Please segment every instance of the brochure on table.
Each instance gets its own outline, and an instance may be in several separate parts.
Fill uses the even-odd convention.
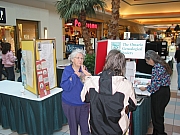
[[[102,40],[97,42],[96,51],[96,55],[95,74],[96,74],[100,73],[103,69],[105,62],[106,57],[110,50],[115,49],[119,50],[126,56],[124,57],[130,60],[137,59],[144,59],[145,55],[145,49],[146,41],[144,40]],[[126,68],[126,78],[132,82],[134,86],[135,79],[136,80],[135,76],[136,70],[136,65],[135,61],[127,61]],[[137,88],[139,91],[139,92],[135,94],[143,94],[142,95],[148,91],[145,91],[141,93],[140,92],[142,91],[137,87],[136,86],[135,93]],[[147,95],[146,93],[145,95]],[[148,93],[149,95],[149,92]]]
[[[22,76],[22,83],[26,89],[35,94],[39,97],[43,97],[49,94],[50,93],[50,89],[57,87],[56,72],[56,59],[55,44],[55,40],[53,39],[42,39],[38,40],[26,40],[22,41],[22,58],[21,62]]]
[[[146,90],[144,91],[142,91],[138,88],[143,87],[147,87],[147,84],[148,86],[151,82],[151,79],[141,78],[136,78],[134,79],[134,83],[135,93],[138,95],[142,95],[149,96],[152,94],[150,93]]]

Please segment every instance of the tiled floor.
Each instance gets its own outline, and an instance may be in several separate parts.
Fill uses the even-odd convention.
[[[174,62],[174,67],[173,72],[171,84],[171,98],[169,103],[167,107],[166,106],[165,117],[165,129],[168,135],[180,135],[180,91],[177,90],[177,77],[176,66]],[[68,125],[64,125],[66,126],[63,126],[62,130],[57,132],[54,132],[53,135],[70,135],[69,133],[69,129]],[[9,129],[3,129],[1,125],[0,126],[0,135],[19,135],[15,132],[13,132]],[[151,134],[152,132],[152,124],[150,123],[148,132],[147,133],[147,134]],[[57,64],[65,64],[68,62],[66,61],[62,61],[64,62],[60,62]],[[19,74],[16,74],[16,76],[19,76]],[[78,134],[80,135],[80,133]]]

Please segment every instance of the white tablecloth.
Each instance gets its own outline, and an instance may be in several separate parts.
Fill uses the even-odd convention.
[[[40,101],[41,101],[54,95],[62,91],[62,89],[60,88],[55,88],[51,90],[50,89],[50,94],[42,98],[38,98],[37,95],[36,95],[25,89],[23,88],[25,87],[23,87],[21,82],[17,82],[5,80],[4,81],[0,81],[0,93],[14,96],[27,99],[31,100]],[[22,92],[24,89],[24,94],[22,94]]]

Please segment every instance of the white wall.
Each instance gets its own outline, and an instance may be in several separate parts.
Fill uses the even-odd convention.
[[[34,8],[37,7],[36,3],[31,3],[32,5],[34,4],[35,6],[35,7],[25,6],[26,5],[15,4],[7,2],[4,2],[0,1],[0,7],[4,7],[6,11],[6,24],[1,24],[0,22],[0,25],[9,25],[16,26],[16,19],[29,20],[35,21],[39,21],[40,22],[39,33],[40,38],[44,38],[44,27],[46,27],[48,31],[48,39],[56,38],[56,54],[57,60],[62,60],[63,58],[63,45],[62,25],[62,21],[59,17],[54,6],[49,6],[51,7],[42,6],[45,8]]]
[[[48,36],[50,38],[55,38],[56,40],[56,52],[57,60],[62,60],[63,58],[63,35],[62,31],[63,33],[62,29],[63,25],[62,27],[62,22],[60,18],[59,19],[59,15],[55,14],[57,13],[52,11],[50,12],[49,13],[49,21]]]

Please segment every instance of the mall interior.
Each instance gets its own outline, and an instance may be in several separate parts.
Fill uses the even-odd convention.
[[[167,61],[173,71],[173,74],[171,80],[171,99],[165,111],[164,122],[166,131],[168,135],[180,135],[180,92],[177,87],[177,77],[176,62],[174,58],[175,52],[180,41],[180,7],[179,9],[180,1],[178,0],[120,0],[119,38],[121,40],[146,40],[146,50],[155,50],[161,57]],[[56,51],[55,56],[56,66],[60,65],[56,72],[57,72],[57,83],[58,85],[63,71],[61,65],[69,65],[68,56],[72,51],[72,48],[78,48],[84,46],[84,42],[83,41],[80,21],[75,17],[66,21],[59,17],[55,6],[56,0],[0,0],[0,39],[4,42],[9,42],[11,45],[11,49],[16,57],[19,49],[23,47],[23,41],[47,40],[55,40],[55,49]],[[22,113],[15,113],[15,116],[8,117],[8,120],[2,120],[6,116],[2,113],[6,107],[4,107],[4,101],[11,102],[3,99],[1,95],[0,101],[1,107],[0,116],[0,135],[16,135],[20,134],[27,135],[70,135],[69,128],[65,117],[62,111],[62,107],[58,108],[61,112],[62,116],[57,119],[62,122],[58,123],[56,120],[49,128],[48,124],[44,124],[43,118],[40,122],[34,122],[31,118],[39,119],[41,114],[36,117],[34,113],[37,113],[32,107],[26,115],[32,115],[29,119],[19,117]],[[91,38],[92,47],[96,53],[96,46],[98,41],[107,39],[108,35],[108,28],[111,17],[111,0],[106,0],[107,6],[104,12],[96,12],[96,16],[87,17],[87,23],[86,25],[89,31]],[[139,103],[139,107],[133,115],[134,116],[131,129],[129,129],[129,135],[148,135],[152,134],[152,125],[148,106],[150,102],[148,97],[143,97]],[[136,71],[143,73],[143,77],[148,78],[148,75],[151,74],[151,67],[147,66],[145,60],[138,60],[138,64],[136,66]],[[15,72],[16,80],[17,80],[19,76],[18,67]],[[19,120],[12,122],[13,117],[17,117],[18,116]],[[25,122],[34,126],[23,126]],[[56,115],[51,115],[49,110],[48,114],[53,117]],[[24,104],[19,101],[18,104]],[[34,104],[29,101],[28,104]],[[18,124],[21,126],[12,126]],[[21,108],[17,110],[21,112]],[[50,132],[46,129],[50,128]],[[54,97],[58,100],[59,97]],[[42,103],[43,106],[46,103]],[[9,106],[14,106],[10,104]],[[50,118],[46,120],[49,121]],[[5,89],[8,89],[4,86]]]

